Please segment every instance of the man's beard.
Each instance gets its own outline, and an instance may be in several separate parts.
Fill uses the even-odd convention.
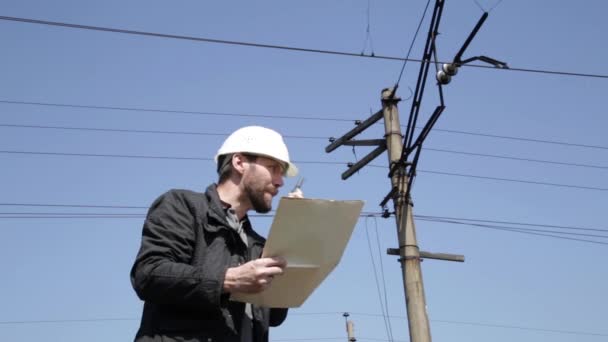
[[[253,209],[258,213],[268,213],[272,208],[272,202],[266,203],[265,198],[265,193],[263,188],[258,188],[256,185],[258,184],[249,184],[244,187],[245,193],[251,204]]]

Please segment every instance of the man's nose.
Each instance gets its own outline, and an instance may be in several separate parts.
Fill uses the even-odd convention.
[[[278,188],[280,188],[284,183],[283,175],[282,174],[278,174],[274,176],[273,185]]]

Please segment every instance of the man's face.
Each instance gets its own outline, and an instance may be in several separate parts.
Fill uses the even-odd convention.
[[[269,158],[259,156],[254,160],[246,161],[247,166],[243,175],[244,192],[252,207],[257,213],[268,213],[272,208],[272,198],[278,194],[278,190],[283,184],[284,166],[279,162]]]

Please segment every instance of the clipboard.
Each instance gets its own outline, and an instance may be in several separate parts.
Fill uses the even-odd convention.
[[[230,300],[245,302],[267,307],[284,308],[300,307],[305,301],[338,264],[349,241],[364,204],[361,200],[345,201],[282,197],[279,203],[262,256],[263,257],[281,256],[287,260],[287,266],[281,276],[275,277],[269,288],[257,294],[233,293]]]

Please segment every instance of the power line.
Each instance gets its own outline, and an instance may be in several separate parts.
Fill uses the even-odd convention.
[[[398,87],[401,79],[403,75],[406,65],[419,32],[420,29],[426,15],[430,2],[430,0],[427,0],[423,13],[419,22],[413,38],[410,44],[406,57],[395,85]]]
[[[189,157],[167,156],[134,155],[105,154],[79,153],[50,152],[21,151],[9,151],[5,150],[0,152],[2,154],[14,154],[37,155],[58,156],[81,157],[94,157],[115,158],[138,159],[153,159],[176,160],[183,160],[206,161],[213,161],[213,158],[203,157]]]
[[[95,213],[65,212],[0,212],[0,218],[86,218],[142,218],[147,215],[144,213]],[[35,204],[13,203],[1,203],[0,206],[17,207],[46,207],[77,208],[102,208],[125,209],[137,208],[148,209],[147,207],[117,206],[97,205],[86,205],[54,204]],[[384,215],[380,212],[361,212],[359,217],[379,217]],[[247,214],[248,217],[272,218],[275,211],[273,210],[266,214]]]
[[[20,215],[26,217],[34,217],[55,218],[74,217],[78,218],[80,217],[84,218],[97,217],[106,217],[126,218],[135,217],[139,218],[147,216],[145,213],[84,213],[74,212],[70,213],[62,212],[0,212],[0,216],[16,216]],[[258,215],[261,216],[272,216],[266,215]]]
[[[378,300],[382,314],[385,327],[386,335],[389,340],[393,340],[392,326],[389,318],[388,317],[389,313],[385,280],[383,267],[381,270],[382,277],[382,281],[384,288],[384,297],[385,301],[383,303],[382,297],[382,293],[375,260],[373,253],[371,242],[369,235],[368,223],[368,219],[366,216],[365,221],[365,230],[369,252],[370,254],[370,260],[372,265],[375,282],[377,290]],[[375,233],[378,234],[377,227],[377,222],[376,224],[376,229]],[[378,245],[378,251],[380,254],[380,248]],[[381,263],[381,255],[379,259]]]
[[[589,231],[608,232],[608,229],[604,228],[594,228],[584,227],[570,226],[556,225],[533,223],[512,221],[479,219],[473,218],[466,218],[450,217],[440,216],[418,215],[414,215],[418,219],[441,220],[452,220],[468,222],[480,222],[498,224],[506,224],[524,226],[540,227],[560,229]]]
[[[72,208],[92,208],[115,209],[147,209],[150,207],[144,206],[138,206],[116,205],[100,205],[78,204],[68,204],[46,203],[23,203],[9,202],[0,203],[0,206],[23,207],[49,207]]]
[[[598,244],[608,245],[608,242],[562,236],[564,235],[601,238],[608,239],[608,236],[595,234],[573,233],[563,232],[552,230],[533,229],[516,227],[500,226],[467,222],[463,222],[444,220],[438,220],[419,218],[419,220],[439,223],[463,225],[466,226],[491,229],[553,238]],[[75,213],[69,214],[61,213],[33,213],[29,212],[15,213],[8,212],[6,213],[0,213],[0,219],[141,219],[145,217],[145,214],[112,214],[108,213],[94,214],[83,214]],[[250,214],[249,217],[272,218],[272,215],[256,214]],[[382,216],[381,212],[373,214],[361,214],[360,217],[368,217],[372,216],[377,217]]]
[[[206,111],[193,111],[147,108],[110,106],[56,103],[24,101],[0,100],[0,103],[22,105],[28,105],[54,107],[68,108],[91,109],[110,110],[136,112],[146,112],[172,114],[181,114],[211,116],[248,117],[295,120],[325,121],[348,122],[353,122],[356,120],[343,118],[316,117],[307,115],[303,116],[269,115],[245,113],[229,113]],[[433,128],[433,131],[444,133],[477,136],[491,138],[538,143],[594,149],[608,150],[608,146],[603,146],[560,141],[500,135],[467,131],[448,129]]]
[[[604,245],[608,245],[608,242],[593,240],[576,238],[553,234],[564,234],[578,236],[586,236],[584,237],[593,236],[603,238],[608,238],[608,236],[603,236],[587,234],[562,232],[547,230],[542,230],[525,228],[511,227],[499,226],[466,222],[451,221],[445,220],[426,220],[429,221],[444,223],[455,224],[472,227],[484,228],[496,230],[513,232],[523,234],[541,236],[559,239],[583,242]]]
[[[531,331],[548,332],[552,333],[567,334],[576,335],[599,336],[608,336],[606,333],[601,333],[585,331],[563,330],[553,329],[549,329],[534,327],[514,325],[478,322],[450,320],[446,320],[430,319],[434,322],[445,323],[460,325],[481,326],[494,328],[513,329]],[[365,316],[379,317],[379,314],[367,313],[349,312],[354,315]],[[406,319],[406,316],[389,316],[397,319]]]
[[[119,158],[128,159],[145,159],[168,160],[210,161],[214,159],[205,157],[187,157],[165,156],[133,155],[105,154],[79,153],[51,152],[0,150],[0,154],[44,155],[49,156],[84,157]],[[505,182],[510,182],[558,187],[579,189],[583,190],[608,191],[608,188],[557,183],[552,183],[536,181],[518,179],[502,178],[478,175],[464,174],[430,170],[417,170],[417,172],[434,174],[448,176],[455,176],[467,178],[481,179]],[[343,162],[317,161],[309,161],[295,160],[294,162],[301,164],[336,165],[346,165],[349,163]],[[378,168],[385,168],[385,166],[371,164],[367,166]]]
[[[529,162],[558,165],[579,167],[586,168],[604,169],[608,169],[608,166],[595,165],[589,164],[574,163],[544,160],[529,158],[516,157],[503,155],[489,154],[478,153],[463,151],[440,149],[424,147],[424,150],[429,151],[456,154],[473,156],[482,157],[504,159],[509,160]]]
[[[436,131],[446,133],[451,133],[456,134],[477,136],[491,138],[519,141],[538,143],[551,144],[565,146],[586,148],[591,149],[595,149],[608,150],[608,146],[593,145],[567,142],[563,141],[549,140],[520,137],[490,134],[466,131],[445,129],[433,128],[434,133]]]
[[[52,126],[44,125],[0,124],[0,127],[35,129],[55,129],[60,130],[83,131],[109,132],[124,133],[159,134],[184,135],[213,136],[227,136],[229,133],[205,132],[181,131],[147,130],[131,129],[98,128],[86,127]],[[494,158],[518,161],[567,166],[586,168],[604,169],[608,169],[608,166],[595,165],[589,164],[573,163],[517,157],[501,155],[476,153],[467,151],[440,149],[425,147],[427,151],[466,155],[489,158]],[[309,139],[328,140],[331,138],[319,136],[284,135],[284,137],[292,139]]]
[[[550,234],[541,233],[537,233],[525,231],[521,229],[511,228],[502,228],[487,226],[484,227],[480,225],[467,224],[470,226],[486,228],[491,229],[514,232],[523,234],[540,236],[549,237],[553,238],[566,240],[583,242],[604,245],[608,245],[608,243],[599,241],[585,239],[573,238],[561,236]]]
[[[608,242],[593,240],[568,237],[563,235],[582,237],[591,237],[608,239],[608,235],[563,232],[549,229],[534,229],[511,226],[485,224],[476,222],[502,222],[500,221],[494,221],[474,219],[465,219],[461,221],[458,219],[435,216],[415,216],[417,220],[449,224],[453,224],[513,232],[524,234],[548,237],[583,242],[605,245],[608,245]],[[140,219],[145,217],[145,214],[121,213],[67,213],[45,212],[0,212],[0,219],[130,219]],[[558,229],[592,230],[597,231],[608,232],[608,229],[595,229],[579,227],[571,227],[565,228],[561,226],[543,225],[527,223],[511,223],[522,225],[550,227],[558,227]],[[30,204],[0,203],[0,206],[35,206],[68,207],[72,205],[62,205],[52,204],[48,205],[40,204]],[[366,235],[367,233],[367,218],[384,216],[382,213],[364,212],[359,215],[366,218]],[[252,214],[248,217],[272,218],[272,216],[267,214]],[[390,333],[388,338],[392,339],[392,329],[390,329],[390,323],[385,322],[388,326]],[[99,207],[87,205],[85,206],[79,205],[74,205],[74,207]],[[380,303],[382,308],[382,298],[380,296]],[[108,206],[98,206],[105,208]],[[386,296],[386,286],[384,290]],[[375,280],[378,282],[377,275]],[[380,292],[377,293],[381,296]]]
[[[307,337],[309,338],[304,337],[302,338],[273,338],[272,341],[308,341],[327,340],[342,340],[345,338],[341,337]],[[386,340],[381,340],[384,341]]]
[[[94,318],[92,319],[74,319],[52,320],[31,320],[9,321],[0,321],[0,325],[11,325],[34,324],[52,324],[75,323],[80,323],[103,322],[130,321],[135,321],[139,319],[133,318]]]
[[[475,4],[479,7],[481,11],[485,13],[486,12],[490,13],[497,7],[502,3],[502,0],[497,1],[490,9],[486,11],[486,9],[476,0],[474,0]]]
[[[276,119],[293,119],[302,120],[325,121],[353,122],[353,119],[346,119],[322,117],[306,116],[269,115],[260,114],[234,113],[197,111],[175,110],[160,109],[112,106],[81,105],[75,104],[65,104],[42,102],[16,101],[5,100],[0,100],[0,103],[23,105],[30,105],[56,107],[86,109],[112,110],[119,111],[134,111],[141,112],[162,113],[209,116],[220,116],[243,117],[267,118]]]
[[[5,124],[4,124],[0,124],[0,127],[15,128],[38,129],[49,129],[64,130],[85,131],[111,132],[122,133],[131,133],[154,134],[188,135],[211,136],[228,136],[229,133],[183,131],[150,130],[128,129],[103,128],[89,127],[58,126],[40,125]],[[301,139],[311,139],[328,140],[330,137],[314,136],[286,135],[282,136],[286,138]]]
[[[547,236],[559,238],[570,239],[566,237],[557,235],[548,235],[544,233],[546,233],[560,234],[574,236],[587,237],[604,238],[608,238],[608,236],[595,234],[573,233],[566,232],[562,232],[550,230],[535,229],[519,228],[505,227],[488,225],[456,222],[454,223],[458,224],[467,225],[477,227],[502,230],[520,232],[534,234],[539,231],[544,234],[539,234],[537,235],[543,236]],[[608,242],[601,242],[590,240],[585,240],[575,239],[578,241],[590,242],[603,244],[608,245]],[[452,222],[441,221],[444,223],[450,223]]]
[[[442,219],[418,218],[419,220],[424,221],[464,225],[468,225],[477,227],[488,228],[513,229],[524,231],[532,232],[553,233],[568,235],[577,236],[587,237],[608,238],[608,235],[593,234],[585,233],[576,233],[559,231],[552,229],[542,229],[526,228],[509,226],[499,225],[494,225],[481,223],[477,223],[462,221]]]
[[[441,175],[453,176],[469,178],[482,179],[495,181],[512,182],[526,184],[530,184],[550,186],[556,187],[573,188],[585,190],[604,191],[608,191],[608,188],[597,187],[591,186],[583,186],[567,184],[557,183],[552,183],[536,181],[517,179],[504,178],[476,175],[456,173],[444,172],[440,171],[424,170],[417,170],[417,172],[427,173]]]
[[[143,215],[137,216],[114,216],[110,215],[90,216],[46,216],[38,215],[34,216],[26,215],[0,215],[0,219],[46,219],[44,220],[51,219],[138,219],[138,220],[146,216],[142,214]]]
[[[367,3],[366,20],[367,18],[366,35],[365,40],[363,46],[363,50],[362,48],[361,54],[364,54],[368,44],[367,44],[369,41],[371,55],[375,55],[374,51],[373,42],[371,31],[371,26],[370,22],[371,22],[370,18],[371,0],[368,0]]]
[[[595,336],[608,336],[608,334],[595,332],[584,331],[550,329],[535,327],[505,324],[468,321],[430,319],[434,322],[461,325],[488,327],[492,328],[511,329],[530,331],[548,332],[552,333],[578,335]],[[137,321],[139,318],[133,318],[126,317],[122,318],[103,318],[81,319],[42,320],[26,320],[4,321],[0,321],[0,325],[40,324],[53,324],[98,322]],[[289,316],[306,316],[329,315],[335,315],[342,314],[342,312],[325,312],[303,313],[293,312]],[[363,317],[381,317],[381,314],[357,312],[350,312],[351,314]],[[395,319],[406,319],[405,316],[391,315],[388,317]],[[386,341],[386,339],[381,340]]]
[[[438,221],[480,222],[494,224],[504,224],[522,226],[539,227],[559,229],[570,230],[604,232],[608,232],[608,228],[573,226],[554,225],[550,224],[500,220],[491,220],[476,218],[465,218],[448,216],[426,215],[417,214],[413,216],[418,220]],[[121,209],[148,209],[148,207],[142,206],[112,205],[67,204],[47,203],[28,203],[0,202],[0,207],[23,207],[46,208],[66,208]],[[93,216],[98,215],[145,215],[145,213],[113,213],[69,212],[0,212],[0,215],[24,215],[28,214],[37,215],[89,215]],[[361,217],[368,217],[383,214],[379,212],[362,212]],[[258,215],[261,216],[270,216],[275,211],[271,211],[269,215]]]
[[[403,61],[405,59],[400,57],[378,56],[374,56],[356,53],[343,52],[327,50],[294,47],[266,44],[247,42],[225,40],[209,38],[180,35],[143,31],[131,30],[96,26],[75,24],[42,20],[4,16],[0,16],[0,20],[10,21],[68,28],[125,34],[151,37],[183,40],[210,43],[242,46],[283,50],[298,52],[303,52],[355,57],[372,58]],[[420,60],[411,60],[418,62]]]
[[[390,341],[394,342],[394,338],[393,333],[391,322],[388,318],[389,313],[388,296],[386,285],[385,273],[383,265],[381,248],[378,229],[377,216],[371,216],[366,217],[366,224],[368,218],[374,218],[374,224],[376,240],[377,244],[378,258],[380,266],[380,269],[382,280],[384,296],[384,306],[386,310],[386,313],[388,324],[390,331]],[[367,225],[366,230],[367,232]]]
[[[201,42],[242,46],[273,49],[290,51],[354,57],[376,59],[404,61],[421,62],[421,60],[397,57],[374,55],[368,55],[356,53],[294,47],[256,43],[224,40],[200,37],[131,30],[105,27],[58,22],[6,16],[0,16],[0,20],[60,27],[67,28],[116,33],[143,36],[183,40]],[[509,67],[508,69],[498,68],[491,66],[469,64],[465,64],[466,67],[489,68],[496,70],[505,70],[567,76],[586,77],[608,79],[608,75],[558,71],[518,68]],[[445,62],[438,62],[442,64]]]

